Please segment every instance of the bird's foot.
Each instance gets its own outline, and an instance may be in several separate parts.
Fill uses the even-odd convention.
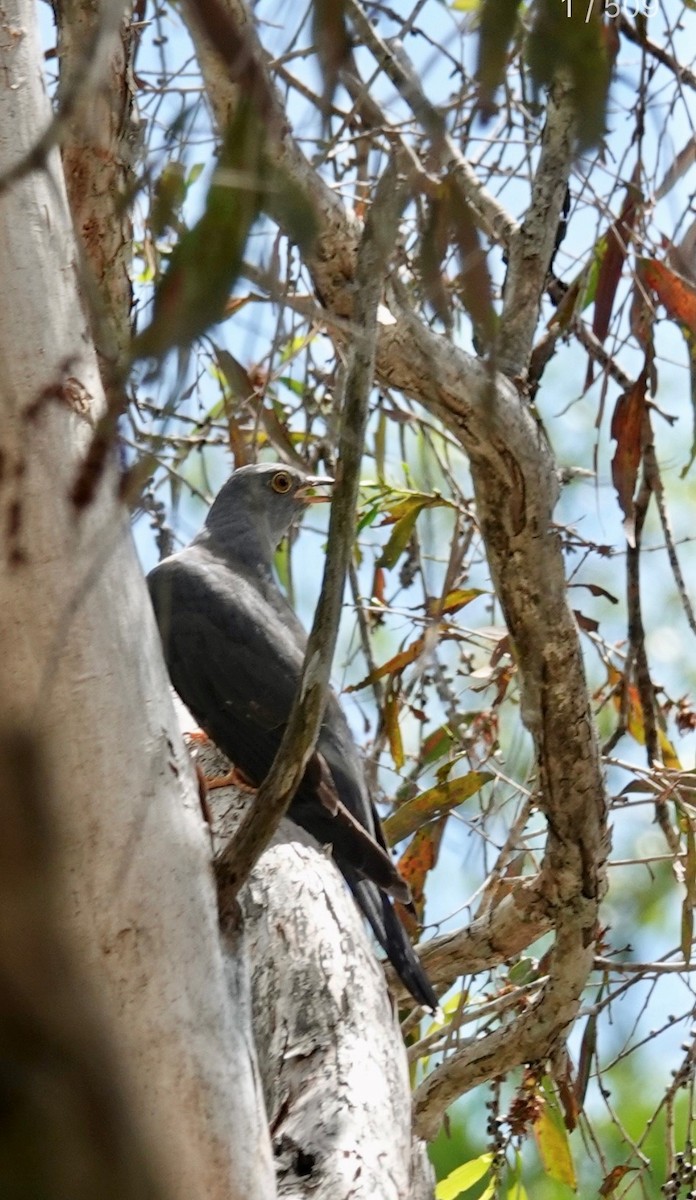
[[[232,766],[229,771],[222,775],[215,776],[211,778],[206,778],[207,790],[211,790],[224,787],[233,787],[245,792],[255,792],[258,790],[245,775],[237,767]]]

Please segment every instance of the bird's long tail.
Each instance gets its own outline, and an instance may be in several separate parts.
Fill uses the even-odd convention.
[[[393,907],[391,900],[372,882],[361,878],[341,862],[341,870],[358,904],[368,921],[376,937],[403,983],[416,1001],[428,1009],[435,1010],[438,1006],[438,998],[412,946],[405,929]]]

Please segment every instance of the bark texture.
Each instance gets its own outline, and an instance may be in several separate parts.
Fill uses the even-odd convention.
[[[0,729],[0,1064],[3,1114],[0,1126],[0,1176],[5,1199],[40,1196],[46,1200],[164,1200],[164,1193],[156,1181],[150,1152],[130,1112],[118,1058],[93,1003],[91,982],[86,980],[66,935],[56,865],[56,830],[50,785],[43,770],[39,739],[25,728],[6,726]]]
[[[82,282],[97,348],[102,378],[110,405],[119,406],[120,385],[129,354],[132,289],[129,274],[132,237],[129,203],[134,183],[134,166],[138,141],[138,125],[133,92],[131,63],[134,38],[131,22],[132,4],[116,3],[95,5],[87,0],[62,0],[57,6],[60,66],[59,107],[68,110],[61,146],[66,187],[75,228],[83,253]],[[92,87],[83,84],[93,66],[95,51],[98,56],[99,75]]]
[[[52,149],[40,170],[17,172],[0,198],[0,272],[6,291],[0,317],[0,408],[0,596],[3,671],[14,687],[0,696],[0,721],[34,729],[46,740],[48,766],[60,815],[62,863],[72,933],[106,1019],[121,1049],[132,1109],[159,1153],[163,1177],[172,1197],[267,1198],[275,1194],[270,1152],[249,1027],[231,1005],[221,952],[209,855],[195,785],[169,700],[154,621],[125,517],[115,498],[115,472],[110,469],[92,506],[78,517],[68,498],[77,460],[105,406],[96,359],[81,305],[77,256],[58,152]],[[0,14],[0,176],[16,169],[51,123],[31,0],[9,0]]]
[[[422,1141],[413,1137],[410,1081],[405,1046],[384,975],[355,904],[329,854],[293,822],[285,819],[240,893],[246,955],[252,968],[253,1026],[277,1172],[279,1195],[297,1200],[425,1200],[433,1195],[433,1178]],[[242,814],[256,799],[226,787],[209,792],[218,848],[227,844]],[[220,775],[230,765],[209,743],[197,753],[205,775]],[[231,979],[241,964],[236,932],[231,928],[224,936]]]

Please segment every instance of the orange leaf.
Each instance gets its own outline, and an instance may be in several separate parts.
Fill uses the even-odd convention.
[[[420,920],[424,907],[424,887],[427,874],[436,864],[445,821],[441,820],[423,829],[419,830],[399,860],[398,865],[399,872],[409,885],[411,889],[413,903]],[[412,918],[406,924],[410,929],[414,926]],[[404,915],[405,911],[400,905],[400,910]]]
[[[381,605],[386,605],[385,573],[383,568],[377,566],[375,569],[371,594],[374,600]]]
[[[617,446],[611,466],[613,483],[616,489],[620,505],[628,521],[633,522],[633,500],[643,445],[643,421],[646,410],[645,399],[645,376],[643,371],[635,384],[619,397],[613,414],[610,433],[612,438],[616,440]]]
[[[677,321],[687,329],[692,338],[696,338],[696,288],[663,263],[653,260],[643,260],[640,265],[641,276],[650,288],[657,293],[659,299],[664,306],[670,318]]]
[[[345,692],[352,692],[362,689],[387,675],[401,671],[408,665],[418,659],[425,649],[425,637],[421,636],[387,662],[376,668],[361,681],[346,688]]]
[[[599,1189],[599,1196],[604,1198],[611,1197],[618,1185],[627,1173],[638,1169],[638,1168],[625,1165],[620,1165],[613,1168],[605,1177]]]

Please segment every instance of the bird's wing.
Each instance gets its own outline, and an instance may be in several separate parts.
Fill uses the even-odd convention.
[[[173,685],[202,728],[256,787],[265,777],[278,750],[300,678],[305,649],[296,630],[277,603],[270,604],[245,576],[189,550],[162,563],[147,577],[160,629],[165,657]],[[339,868],[349,864],[359,877],[372,879],[385,891],[408,903],[409,891],[390,858],[365,785],[362,763],[337,699],[330,696],[317,745],[288,813],[323,844],[331,844]]]
[[[202,564],[196,556],[184,552],[161,564],[149,574],[148,582],[161,633],[164,655],[173,685],[202,728],[252,782],[258,785],[267,773],[280,743],[299,680],[303,655],[294,638],[260,594],[243,577]]]

